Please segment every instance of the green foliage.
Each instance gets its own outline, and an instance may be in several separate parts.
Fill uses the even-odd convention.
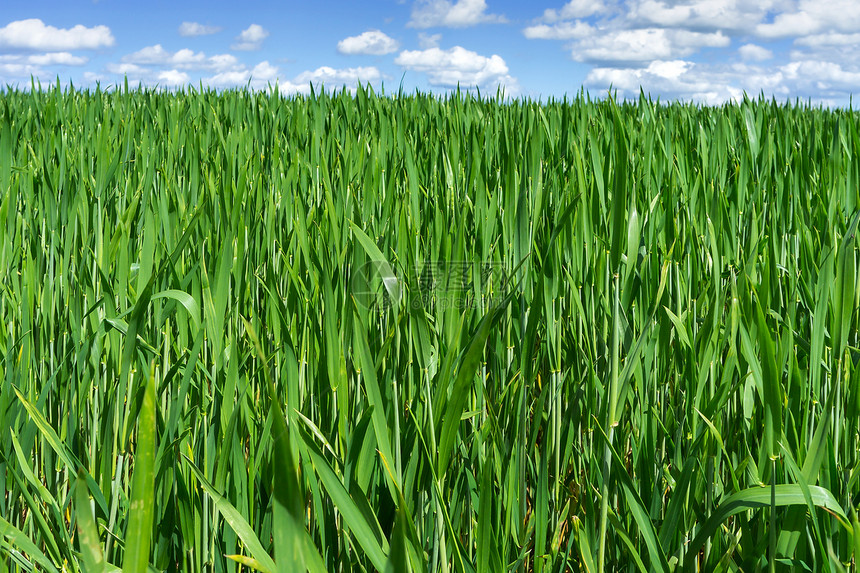
[[[751,100],[715,107],[577,98],[543,103],[472,96],[378,95],[370,89],[287,98],[248,91],[155,91],[125,88],[114,91],[6,91],[0,94],[0,557],[3,571],[273,571],[664,571],[855,570],[860,546],[860,357],[857,229],[860,207],[860,142],[855,112]]]

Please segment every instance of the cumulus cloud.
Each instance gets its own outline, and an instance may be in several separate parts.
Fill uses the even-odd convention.
[[[742,59],[746,61],[763,61],[771,59],[773,56],[773,52],[761,46],[754,44],[745,44],[738,49],[738,52]]]
[[[357,54],[378,55],[384,55],[392,53],[399,49],[399,43],[381,31],[379,30],[369,30],[357,36],[348,37],[338,42],[337,47],[338,51],[343,54],[353,55]]]
[[[585,22],[577,20],[573,22],[562,22],[554,24],[537,24],[532,26],[526,27],[523,32],[526,38],[533,39],[564,40],[577,39],[582,39],[591,36],[596,31],[592,26]]]
[[[10,78],[25,79],[31,76],[39,76],[43,71],[41,67],[21,62],[11,62],[0,59],[0,76],[6,81]]]
[[[546,23],[554,23],[563,20],[567,20],[587,17],[596,14],[606,8],[602,0],[571,0],[560,9],[546,9],[543,14],[542,21]]]
[[[158,81],[163,85],[172,86],[184,85],[189,83],[190,79],[189,75],[185,72],[177,70],[166,70],[159,73],[157,77]]]
[[[795,43],[799,45],[803,45],[815,48],[824,47],[833,47],[860,46],[860,33],[852,33],[848,34],[835,32],[826,32],[828,33],[816,34],[800,38]]]
[[[624,30],[596,33],[577,42],[572,49],[572,59],[584,62],[620,62],[624,63],[645,62],[656,60],[667,60],[690,55],[704,47],[725,47],[731,44],[730,38],[719,32],[713,33],[693,32],[686,30],[669,30],[662,28],[645,28],[647,29]]]
[[[354,86],[360,81],[364,83],[370,83],[379,81],[382,77],[381,73],[376,67],[362,67],[337,69],[325,66],[312,71],[307,71],[300,74],[294,79],[295,83],[302,84],[309,84],[322,85],[334,88],[344,85],[350,86]]]
[[[113,46],[115,41],[110,29],[103,25],[95,26],[90,28],[80,25],[65,29],[47,25],[41,19],[27,19],[12,22],[0,29],[0,47],[42,51],[91,50]]]
[[[627,20],[644,26],[653,25],[669,27],[681,27],[700,30],[749,31],[765,17],[769,11],[776,9],[787,0],[684,0],[679,1],[651,0],[631,0],[627,14]]]
[[[215,34],[221,31],[223,29],[218,26],[206,25],[195,22],[186,22],[181,23],[178,30],[180,35],[184,37],[192,37]]]
[[[277,87],[279,93],[286,95],[298,93],[309,93],[311,84],[317,89],[337,89],[344,88],[351,92],[356,88],[359,82],[366,84],[379,82],[382,78],[382,74],[376,67],[335,68],[323,66],[316,69],[303,72],[291,79],[279,81]]]
[[[668,98],[675,98],[709,104],[717,104],[742,98],[744,93],[755,95],[762,92],[780,99],[809,99],[815,102],[830,105],[846,96],[860,81],[860,67],[852,63],[842,64],[830,61],[807,59],[771,65],[744,62],[712,64],[698,63],[683,60],[655,61],[644,67],[633,68],[596,67],[589,72],[585,84],[593,90],[616,89],[624,97],[635,97],[639,89]]]
[[[423,32],[418,32],[418,41],[420,49],[427,49],[437,47],[442,38],[442,34],[430,34]]]
[[[508,20],[502,15],[487,13],[487,5],[486,0],[458,0],[454,2],[447,0],[416,0],[408,26],[421,29],[435,27],[462,28],[487,23],[503,23]]]
[[[74,55],[69,52],[51,52],[42,54],[30,54],[22,53],[0,54],[0,82],[7,83],[19,80],[29,84],[31,77],[39,81],[43,80],[50,81],[57,76],[55,69],[47,69],[53,66],[82,66],[88,62],[88,58]]]
[[[446,50],[437,47],[424,50],[404,51],[397,56],[395,63],[407,69],[426,73],[431,85],[445,87],[455,87],[459,85],[465,88],[504,85],[512,89],[517,89],[517,82],[510,74],[506,63],[498,54],[487,57],[459,46]]]
[[[782,38],[804,36],[826,32],[833,32],[853,34],[860,28],[860,4],[852,0],[831,0],[824,2],[809,0],[800,0],[793,8],[776,14],[771,22],[760,23],[755,30],[759,36],[767,38]]]
[[[269,32],[261,26],[257,24],[251,24],[248,28],[242,31],[240,35],[236,38],[236,42],[231,47],[236,50],[247,51],[260,50],[263,40],[269,36]]]
[[[672,60],[668,61],[655,61],[643,68],[616,68],[598,67],[591,70],[586,79],[586,86],[617,90],[622,97],[635,96],[641,88],[650,93],[669,94],[680,99],[691,100],[711,104],[716,104],[732,98],[735,94],[723,86],[718,85],[699,74],[694,63],[681,60]]]
[[[860,82],[860,69],[855,65],[848,66],[835,62],[806,60],[804,61],[794,61],[789,63],[782,68],[786,78],[809,90],[813,89],[817,91],[824,90],[854,90]]]
[[[80,66],[88,63],[88,58],[74,55],[69,52],[49,52],[51,53],[29,55],[13,54],[0,55],[0,62],[4,62],[8,64],[26,64],[36,66],[48,66],[52,65],[75,66]]]
[[[136,64],[128,63],[110,63],[106,65],[106,69],[109,73],[126,76],[134,77],[138,77],[148,72],[148,68]]]
[[[228,87],[249,85],[255,89],[260,89],[277,80],[278,74],[278,68],[272,65],[267,61],[262,61],[249,70],[243,66],[241,68],[229,71],[220,72],[210,77],[202,79],[204,84],[219,87]]]
[[[174,53],[166,50],[159,44],[145,47],[138,51],[123,57],[122,62],[141,65],[151,65],[184,69],[203,69],[226,70],[239,64],[237,58],[230,54],[221,54],[209,57],[202,52],[195,52],[189,49],[181,49]]]

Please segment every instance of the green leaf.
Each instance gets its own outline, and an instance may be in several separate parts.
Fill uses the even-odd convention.
[[[758,487],[744,490],[730,496],[721,502],[717,508],[702,525],[698,532],[686,549],[685,568],[693,567],[699,549],[705,541],[713,536],[728,517],[744,511],[758,509],[771,506],[771,487]],[[809,495],[813,504],[817,507],[824,508],[847,524],[847,519],[842,508],[829,490],[818,486],[809,485]],[[807,501],[801,486],[796,484],[775,485],[774,502],[776,506],[806,505]]]
[[[387,561],[387,543],[380,544],[375,535],[371,526],[366,520],[363,514],[356,504],[352,499],[342,483],[313,442],[301,432],[299,432],[307,447],[307,450],[320,481],[337,509],[342,516],[345,524],[353,534],[358,545],[362,548],[374,567],[381,571],[385,569]]]
[[[769,457],[775,458],[779,455],[783,429],[783,400],[781,380],[781,373],[777,367],[776,352],[761,306],[757,298],[756,305],[756,313],[759,344],[761,348],[762,376],[762,382],[765,411],[765,440],[767,444]]]
[[[386,258],[371,238],[366,235],[354,222],[348,221],[355,237],[368,256],[375,265],[373,271],[378,273],[383,285],[392,301],[396,304],[400,302],[402,294],[400,285],[392,267]]]
[[[155,477],[156,429],[156,393],[153,364],[145,386],[143,401],[138,420],[137,441],[134,453],[134,468],[128,522],[125,538],[125,552],[123,562],[123,573],[147,573],[149,565],[150,544],[153,530],[155,507],[155,493],[154,489]]]
[[[218,511],[250,552],[252,557],[258,564],[257,569],[265,573],[275,573],[279,571],[274,562],[265,550],[252,528],[245,519],[238,511],[205,477],[189,457],[184,456],[188,465],[192,470],[204,490],[212,499]]]
[[[88,572],[105,572],[105,561],[96,523],[90,503],[88,488],[85,477],[85,472],[81,468],[76,479],[75,492],[77,526],[82,556]]]
[[[8,540],[11,545],[18,548],[29,556],[33,560],[40,565],[47,571],[51,573],[58,573],[58,571],[52,562],[39,550],[38,546],[34,543],[22,532],[0,516],[0,536]]]
[[[487,340],[493,328],[503,315],[505,309],[513,297],[513,291],[499,305],[493,309],[482,319],[464,351],[445,411],[439,442],[438,453],[437,474],[442,478],[446,472],[456,440],[463,410],[470,393],[473,379],[477,368],[481,360]]]
[[[193,324],[195,333],[200,330],[201,325],[200,310],[200,306],[194,298],[189,294],[183,291],[173,289],[169,289],[152,295],[152,300],[166,298],[174,300],[180,303],[186,310]]]

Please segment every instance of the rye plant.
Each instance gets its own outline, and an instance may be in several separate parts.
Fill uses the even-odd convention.
[[[489,571],[856,571],[860,545],[860,416],[858,222],[860,215],[860,127],[854,111],[748,98],[718,107],[578,95],[544,102],[459,92],[443,95],[376,93],[370,88],[284,97],[275,91],[40,88],[5,88],[0,100],[0,571]]]

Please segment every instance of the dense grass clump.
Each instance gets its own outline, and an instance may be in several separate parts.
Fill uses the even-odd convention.
[[[860,548],[860,428],[857,228],[860,211],[860,140],[856,113],[760,100],[715,107],[577,98],[543,103],[484,99],[467,94],[379,96],[368,90],[286,98],[247,91],[151,91],[6,90],[0,96],[0,571],[239,571],[662,571],[855,570]]]

